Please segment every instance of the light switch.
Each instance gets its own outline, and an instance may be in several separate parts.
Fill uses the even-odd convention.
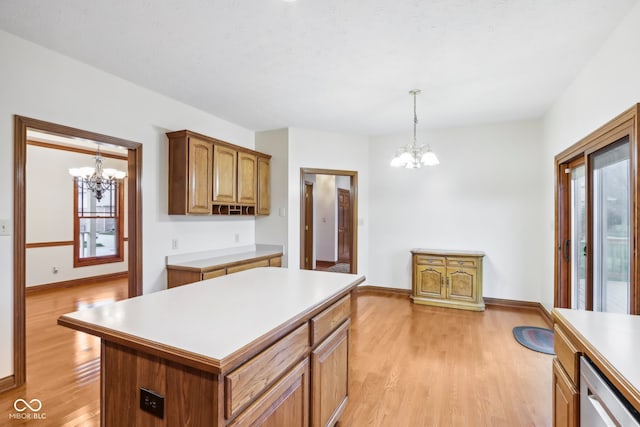
[[[10,234],[10,224],[8,219],[0,219],[0,236],[9,236]]]

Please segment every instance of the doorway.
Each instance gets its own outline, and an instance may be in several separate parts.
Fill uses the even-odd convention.
[[[357,172],[353,171],[305,168],[301,168],[301,209],[300,268],[351,273],[357,273]]]
[[[142,193],[141,188],[142,144],[135,142],[48,122],[16,115],[14,119],[14,270],[14,369],[13,380],[7,385],[6,390],[23,385],[26,380],[26,317],[25,313],[26,275],[26,194],[27,132],[33,131],[80,140],[98,141],[119,147],[124,147],[127,151],[127,186],[129,190],[127,195],[128,267],[128,297],[142,295]]]

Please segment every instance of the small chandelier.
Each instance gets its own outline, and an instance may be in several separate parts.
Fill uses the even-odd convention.
[[[102,158],[100,154],[100,146],[98,145],[95,161],[95,167],[91,167],[69,168],[69,174],[79,181],[84,183],[84,184],[90,191],[94,192],[96,200],[99,201],[103,198],[103,193],[111,189],[120,180],[126,177],[126,173],[125,172],[110,168],[103,169],[102,164]]]
[[[420,89],[415,89],[408,92],[413,96],[414,106],[413,137],[413,141],[412,143],[398,149],[390,164],[393,167],[402,167],[410,169],[419,168],[423,165],[428,166],[438,165],[439,161],[436,155],[431,150],[429,146],[422,145],[418,146],[416,142],[416,126],[418,122],[416,110],[416,95],[421,93]]]

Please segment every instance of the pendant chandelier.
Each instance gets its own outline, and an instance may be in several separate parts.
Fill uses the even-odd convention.
[[[410,169],[419,168],[423,165],[428,166],[438,165],[439,161],[436,155],[431,150],[429,146],[421,145],[417,145],[416,138],[416,126],[418,122],[416,110],[416,95],[420,94],[422,90],[414,89],[409,92],[413,97],[414,114],[413,127],[413,139],[412,143],[398,149],[395,156],[391,161],[390,165],[394,167],[402,167]]]
[[[91,167],[69,168],[69,174],[75,178],[78,182],[82,182],[86,188],[93,192],[97,201],[101,200],[105,192],[108,191],[122,179],[126,177],[126,173],[112,168],[107,168],[103,169],[102,162],[102,157],[100,153],[100,146],[98,145],[95,161],[95,166]]]

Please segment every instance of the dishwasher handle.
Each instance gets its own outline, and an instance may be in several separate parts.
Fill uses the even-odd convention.
[[[594,410],[595,410],[599,417],[606,427],[617,427],[617,425],[613,419],[610,416],[605,409],[602,404],[592,392],[590,387],[587,392],[588,399],[587,400],[592,406]]]

